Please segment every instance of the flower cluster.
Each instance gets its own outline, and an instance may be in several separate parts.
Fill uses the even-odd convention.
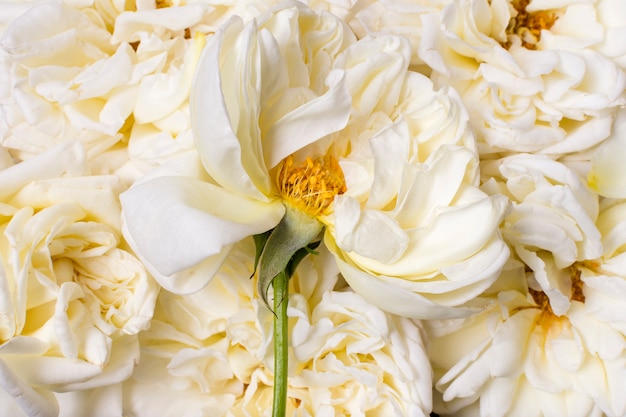
[[[276,379],[275,314],[265,302],[275,295],[264,274],[271,256],[289,246],[281,271],[289,271],[286,309],[288,341],[287,416],[626,416],[626,372],[626,9],[623,0],[291,0],[138,0],[0,2],[0,416],[270,416]]]

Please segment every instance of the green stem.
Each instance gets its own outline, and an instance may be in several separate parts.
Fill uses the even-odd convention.
[[[274,293],[274,365],[274,377],[273,408],[272,417],[284,417],[286,414],[287,390],[288,356],[288,320],[287,316],[288,296],[288,278],[286,272],[282,271],[276,276],[272,282]]]

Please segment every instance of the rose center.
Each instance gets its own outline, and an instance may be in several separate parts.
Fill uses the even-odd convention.
[[[281,197],[295,207],[314,217],[326,213],[336,195],[342,194],[346,191],[345,178],[337,160],[331,156],[327,156],[313,159],[309,157],[302,163],[294,164],[294,158],[290,155],[281,164],[277,178],[277,184]]]
[[[559,321],[561,318],[555,315],[551,307],[548,296],[542,290],[537,290],[529,289],[529,292],[537,306],[542,312],[542,313],[539,319],[539,324],[543,325],[547,325],[555,321]],[[571,293],[570,300],[585,303],[585,296],[583,292],[583,283],[581,279],[581,271],[574,265],[570,266],[571,282]]]
[[[556,12],[548,11],[528,12],[526,9],[530,1],[528,0],[515,0],[511,3],[517,13],[509,22],[506,32],[509,35],[518,35],[524,48],[535,50],[541,38],[541,31],[550,29],[558,18]],[[507,41],[503,46],[508,49],[511,45],[511,41]]]

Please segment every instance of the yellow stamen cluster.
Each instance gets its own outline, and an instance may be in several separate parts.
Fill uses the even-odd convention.
[[[332,203],[336,195],[342,194],[346,191],[345,178],[337,160],[330,156],[313,159],[309,157],[301,164],[295,164],[293,156],[289,155],[282,163],[278,171],[277,184],[281,197],[295,207],[314,217],[319,215],[326,214],[327,210]]]
[[[531,0],[515,0],[511,3],[517,12],[516,16],[512,17],[506,30],[507,34],[512,35],[517,35],[521,40],[522,44],[525,48],[535,50],[541,38],[541,31],[550,29],[558,18],[555,12],[548,11],[528,12],[525,10]],[[511,41],[507,41],[503,46],[508,49],[511,45]]]

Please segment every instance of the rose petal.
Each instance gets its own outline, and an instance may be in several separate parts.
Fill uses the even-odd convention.
[[[25,416],[32,417],[57,417],[59,412],[59,406],[51,393],[39,392],[17,377],[5,363],[1,358],[0,361],[0,386],[9,397],[11,399],[16,402]],[[1,408],[3,412],[11,412],[9,404],[6,403],[7,399],[3,397]],[[0,399],[5,395],[0,394]]]
[[[246,237],[267,231],[277,225],[284,213],[284,207],[279,200],[268,203],[263,203],[236,195],[222,188],[203,181],[182,177],[158,177],[131,188],[120,196],[123,207],[123,217],[125,224],[125,235],[136,251],[148,264],[149,268],[157,273],[156,279],[165,284],[168,276],[196,267],[201,270],[214,269],[222,263],[227,247]],[[189,283],[187,290],[200,289],[212,278],[212,274]],[[185,287],[184,281],[189,280],[191,275],[184,275],[175,285]],[[199,264],[206,260],[216,266]]]

